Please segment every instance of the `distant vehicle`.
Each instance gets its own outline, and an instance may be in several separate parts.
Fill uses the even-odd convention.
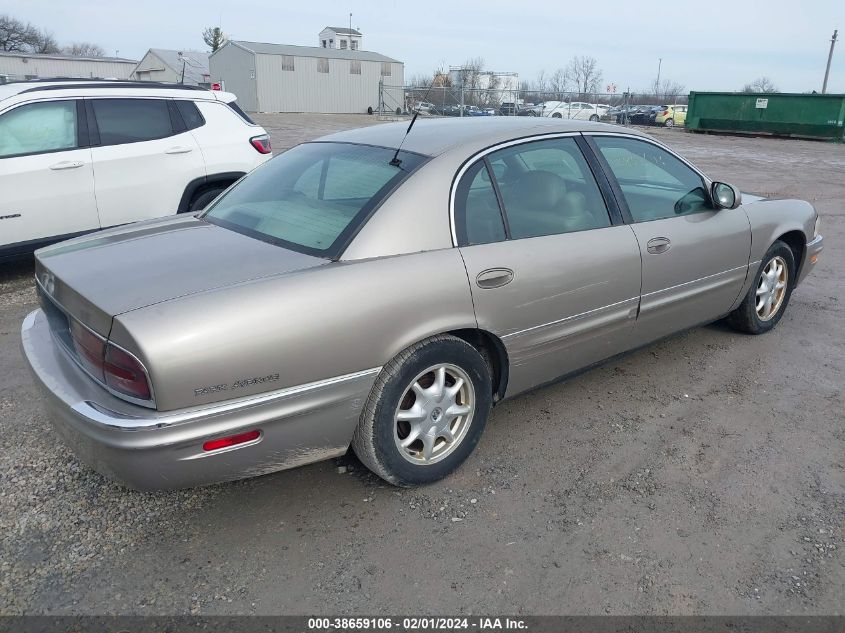
[[[648,117],[652,110],[660,107],[661,106],[649,105],[639,105],[635,111],[630,116],[630,123],[641,125],[649,124]]]
[[[542,116],[554,118],[562,118],[579,120],[600,121],[602,109],[601,111],[596,105],[583,102],[546,101],[543,105]]]
[[[666,106],[666,110],[658,111],[655,117],[655,125],[663,125],[667,127],[672,127],[675,125],[684,125],[687,112],[687,105],[677,105]]]
[[[512,116],[518,114],[519,107],[516,103],[512,102],[503,102],[499,108],[499,114],[505,116]]]
[[[271,157],[270,137],[239,108],[234,94],[175,84],[95,80],[44,80],[7,83],[0,90],[0,260],[30,253],[40,246],[113,226],[184,212],[200,211],[242,176]]]
[[[651,108],[646,114],[646,119],[645,123],[648,125],[655,125],[658,113],[668,110],[671,107],[667,105],[659,105]]]
[[[418,103],[413,109],[418,112],[431,114],[435,112],[436,108],[435,104],[426,101],[422,101]]]
[[[518,116],[529,116],[533,117],[542,116],[543,104],[525,104],[517,113]]]
[[[466,106],[465,105],[464,116],[490,116],[491,112],[485,109],[482,109],[474,105]]]

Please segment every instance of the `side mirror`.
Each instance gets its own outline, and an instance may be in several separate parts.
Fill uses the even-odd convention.
[[[713,202],[717,209],[735,209],[740,206],[742,202],[741,197],[741,192],[734,186],[726,183],[718,182],[714,182],[711,187],[711,197]]]

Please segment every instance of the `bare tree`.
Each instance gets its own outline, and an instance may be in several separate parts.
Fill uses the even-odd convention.
[[[60,52],[60,47],[51,32],[43,31],[40,35],[38,42],[33,47],[33,52],[41,54],[54,54]]]
[[[569,78],[565,69],[559,68],[549,77],[548,87],[549,91],[553,93],[556,100],[560,100],[563,93],[567,91],[569,82]]]
[[[202,36],[205,43],[211,50],[213,53],[225,44],[226,38],[220,27],[209,27],[204,30]]]
[[[99,45],[92,43],[82,41],[84,42],[75,42],[65,46],[62,48],[62,52],[67,55],[83,57],[105,57],[105,50]]]
[[[685,86],[669,79],[665,79],[659,83],[656,80],[652,85],[652,92],[659,100],[666,101],[677,101],[677,97],[685,93],[686,91]]]
[[[24,22],[8,15],[0,15],[0,50],[7,52],[34,52],[37,47],[42,35],[36,27],[29,23]]]
[[[777,88],[769,78],[764,76],[757,79],[749,83],[744,86],[742,92],[749,93],[776,93],[780,91]]]
[[[574,56],[570,61],[566,68],[566,77],[575,87],[576,91],[582,94],[594,93],[599,91],[599,87],[602,79],[602,72],[598,67],[598,63],[595,58],[588,56]]]

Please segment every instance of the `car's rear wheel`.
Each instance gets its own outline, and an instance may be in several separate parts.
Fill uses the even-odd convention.
[[[598,122],[599,120],[599,119],[598,115],[592,115],[589,120],[593,122]]]
[[[477,350],[464,340],[449,335],[440,335],[421,341],[404,351],[384,366],[372,389],[353,438],[353,449],[360,460],[376,474],[394,485],[407,486],[429,483],[442,478],[459,466],[470,454],[480,438],[492,405],[492,392],[490,372],[487,362]]]
[[[189,211],[194,212],[201,211],[222,193],[226,189],[222,188],[213,188],[205,191],[197,195],[191,202],[189,206]]]
[[[740,331],[751,334],[762,334],[774,328],[781,318],[788,304],[794,286],[796,267],[793,252],[784,242],[776,241],[767,252],[748,292],[740,306],[729,315],[726,320],[731,326]]]
[[[552,118],[562,118],[562,114],[558,112],[551,114]]]
[[[673,127],[674,125],[674,120],[671,118],[667,118],[664,124],[665,124],[666,127]]]

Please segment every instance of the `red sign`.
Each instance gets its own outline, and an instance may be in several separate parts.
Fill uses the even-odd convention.
[[[216,82],[211,84],[211,90],[216,91],[222,91],[221,84]]]

